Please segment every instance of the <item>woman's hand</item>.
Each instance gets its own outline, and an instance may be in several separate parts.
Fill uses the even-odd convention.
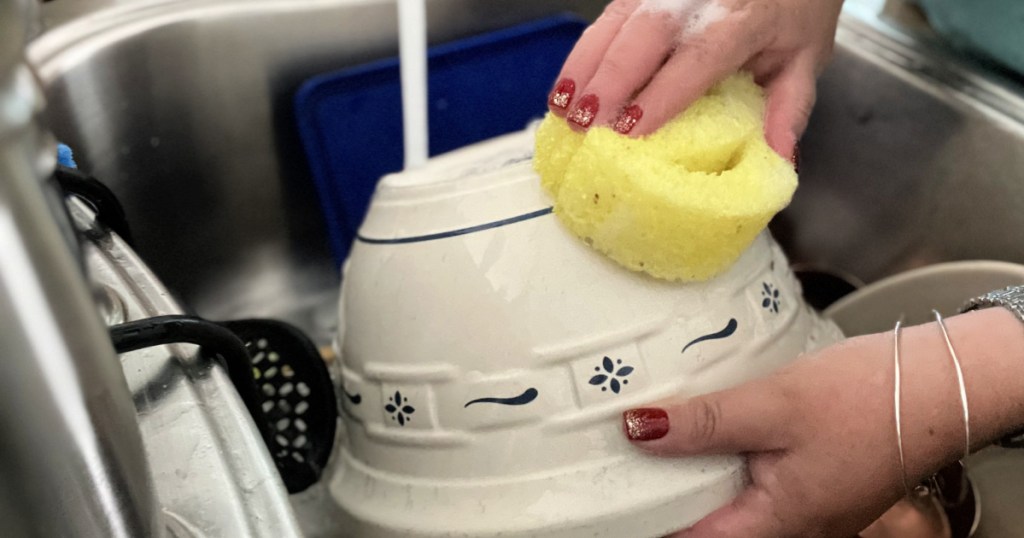
[[[593,125],[610,125],[622,134],[643,135],[651,133],[679,113],[721,79],[741,68],[751,71],[767,92],[766,135],[771,147],[787,158],[795,154],[796,142],[804,130],[815,99],[815,79],[830,56],[842,0],[613,0],[595,23],[584,33],[567,60],[549,99],[549,107],[554,113],[565,116],[576,129],[586,129]]]
[[[892,332],[847,340],[801,360],[773,376],[732,389],[695,398],[661,402],[654,407],[627,411],[624,416],[625,432],[637,447],[664,457],[716,453],[747,453],[751,483],[739,497],[678,536],[688,537],[849,537],[865,528],[904,494],[894,422],[893,339]],[[955,371],[938,327],[933,323],[905,329],[901,335],[903,441],[908,479],[911,485],[963,455],[964,431]],[[971,412],[971,434],[975,446],[981,446],[1024,422],[1024,331],[1018,321],[1004,309],[991,309],[946,320],[950,335],[963,366]]]
[[[664,402],[657,407],[665,412],[668,428],[662,438],[634,442],[638,447],[667,457],[712,453],[747,453],[751,485],[736,500],[678,536],[695,537],[852,537],[898,500],[903,491],[893,422],[891,336],[879,335],[847,341],[799,362],[772,377],[737,388],[687,400]],[[634,439],[648,437],[651,410],[627,411],[625,416],[627,432]]]

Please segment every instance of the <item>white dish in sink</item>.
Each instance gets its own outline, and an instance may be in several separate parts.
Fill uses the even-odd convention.
[[[1003,261],[960,261],[937,264],[901,273],[870,284],[844,297],[825,310],[825,315],[837,323],[847,336],[853,336],[887,331],[892,329],[897,319],[904,315],[905,326],[933,321],[931,309],[937,309],[944,315],[953,315],[969,299],[1006,286],[1024,284],[1024,266]]]
[[[728,272],[706,283],[684,284],[661,281],[626,270],[585,245],[560,226],[531,166],[533,132],[523,131],[434,159],[424,168],[382,179],[344,271],[339,344],[346,436],[329,486],[354,536],[593,537],[654,537],[689,525],[732,498],[744,485],[745,473],[741,457],[652,458],[631,447],[622,432],[621,412],[675,394],[699,395],[772,372],[805,351],[838,340],[840,333],[805,306],[785,256],[765,232]]]

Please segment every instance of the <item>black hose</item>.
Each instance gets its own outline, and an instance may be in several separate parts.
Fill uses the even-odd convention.
[[[55,171],[54,176],[59,186],[64,192],[78,197],[91,206],[96,213],[96,219],[116,233],[129,245],[133,245],[133,239],[123,207],[113,192],[105,185],[95,178],[77,170],[65,167],[58,167]]]
[[[243,341],[231,330],[216,323],[193,316],[177,315],[165,315],[119,324],[109,328],[109,334],[116,350],[119,354],[154,346],[181,343],[200,345],[205,353],[220,355],[230,377],[268,447],[273,446],[274,436],[265,420],[259,420],[265,414],[260,408],[260,397],[252,375],[252,368],[248,352]]]
[[[159,345],[178,343],[189,343],[202,346],[221,355],[227,363],[248,364],[249,358],[244,343],[233,331],[212,322],[192,316],[176,315],[167,315],[123,323],[110,327],[110,333],[115,349],[119,354]]]

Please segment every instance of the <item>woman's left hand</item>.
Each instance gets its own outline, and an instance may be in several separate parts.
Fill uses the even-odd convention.
[[[894,422],[893,336],[892,332],[849,339],[800,360],[772,376],[728,390],[688,399],[667,400],[653,407],[627,411],[624,415],[625,432],[638,448],[663,456],[746,453],[751,483],[739,497],[678,536],[687,538],[850,537],[863,530],[905,493]],[[913,485],[964,454],[964,428],[956,377],[940,330],[933,323],[904,329],[901,338],[903,442],[908,483]],[[963,365],[971,407],[971,437],[976,448],[1019,425],[1024,415],[1024,337],[1019,322],[1006,310],[993,309],[947,319],[949,330]]]
[[[736,388],[687,400],[662,402],[657,408],[627,411],[625,418],[626,430],[637,447],[666,457],[714,453],[747,453],[751,484],[738,498],[677,537],[705,538],[851,537],[867,526],[897,500],[902,492],[896,444],[892,429],[891,376],[883,360],[884,339],[880,335],[855,340],[831,348],[815,358],[802,360],[774,376]],[[657,410],[663,411],[667,431],[660,439],[644,440],[657,424]]]

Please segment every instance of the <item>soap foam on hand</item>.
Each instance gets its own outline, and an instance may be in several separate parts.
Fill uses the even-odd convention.
[[[711,25],[726,17],[730,12],[727,8],[712,0],[643,0],[637,7],[637,13],[648,13],[657,16],[674,18],[681,26],[676,40],[681,43],[700,35]]]
[[[562,223],[583,241],[625,267],[662,279],[678,281],[705,281],[728,269],[775,215],[790,202],[798,181],[792,165],[769,148],[763,134],[764,95],[748,74],[738,74],[718,84],[682,114],[651,135],[640,139],[625,137],[602,125],[581,134],[570,129],[564,120],[549,114],[537,130],[534,165]]]

